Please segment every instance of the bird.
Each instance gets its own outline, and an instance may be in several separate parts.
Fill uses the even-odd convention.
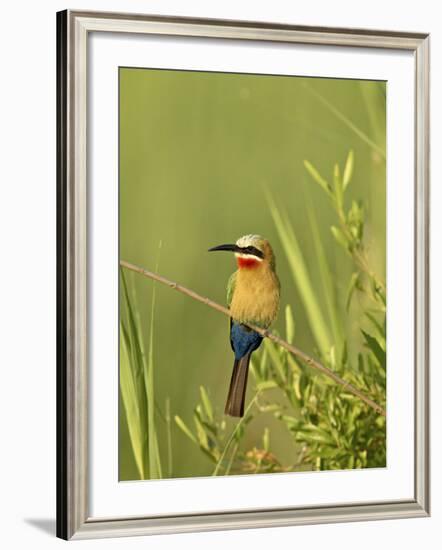
[[[241,237],[233,244],[224,244],[212,247],[208,251],[229,251],[235,254],[238,269],[230,276],[227,286],[227,304],[231,315],[230,322],[230,342],[234,355],[234,364],[224,414],[235,417],[243,417],[249,365],[251,354],[260,347],[263,337],[247,325],[251,324],[267,330],[276,319],[279,310],[280,294],[280,284],[276,271],[276,264],[274,252],[268,240],[259,235],[250,234]]]

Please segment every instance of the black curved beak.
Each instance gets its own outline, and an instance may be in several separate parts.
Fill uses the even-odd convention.
[[[237,252],[241,252],[242,250],[240,247],[235,244],[222,244],[208,249],[208,251],[226,251]]]

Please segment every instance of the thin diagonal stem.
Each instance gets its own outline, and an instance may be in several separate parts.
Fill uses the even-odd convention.
[[[267,338],[288,351],[304,363],[312,368],[321,372],[330,378],[336,383],[343,387],[344,390],[356,396],[380,414],[386,416],[386,410],[353,385],[339,376],[333,371],[316,360],[301,350],[272,333],[267,330],[252,324],[248,323],[247,326],[258,333],[264,338]],[[200,302],[230,317],[231,313],[227,308],[175,282],[169,280],[158,274],[149,271],[143,268],[125,261],[121,260],[120,265],[125,268],[140,274],[146,277],[159,282]]]
[[[386,156],[384,149],[377,144],[371,139],[357,126],[347,117],[340,111],[318,92],[306,84],[303,86],[308,89],[310,93],[311,93],[325,106],[340,120],[349,128],[363,141],[373,149],[385,160]]]

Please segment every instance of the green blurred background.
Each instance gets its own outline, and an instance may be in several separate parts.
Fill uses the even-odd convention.
[[[317,273],[307,210],[316,218],[340,301],[344,301],[352,266],[344,251],[336,246],[329,229],[335,217],[324,193],[305,171],[303,160],[310,160],[323,176],[331,177],[336,161],[342,166],[351,148],[355,155],[355,171],[348,197],[365,201],[366,237],[371,263],[380,275],[385,274],[385,238],[386,224],[385,159],[364,140],[363,133],[385,150],[385,83],[353,80],[120,68],[120,258],[154,271],[159,260],[159,273],[223,304],[227,280],[235,266],[233,255],[207,253],[208,247],[234,241],[243,234],[258,233],[270,239],[277,257],[277,269],[281,283],[281,314],[275,328],[283,332],[283,309],[288,302],[293,308],[296,324],[296,346],[313,355],[316,347],[269,211],[265,190],[271,193],[277,205],[285,209],[293,225],[312,277]],[[219,412],[223,410],[233,363],[228,334],[228,321],[223,315],[158,284],[154,330],[155,396],[160,409],[169,397],[172,411],[191,425],[192,411],[199,398],[199,386],[204,385]],[[210,474],[214,465],[173,425],[173,477],[202,476]],[[143,334],[147,349],[152,281],[128,272],[127,280],[134,285]],[[120,406],[120,480],[138,479],[129,440],[124,408]],[[273,448],[283,462],[293,454],[292,442],[281,427],[269,416]],[[351,355],[362,346],[358,332],[352,335],[352,319],[359,314],[356,306],[347,315],[341,302]],[[266,417],[248,427],[245,442],[250,448],[261,436]],[[158,420],[157,427],[161,452],[166,446],[166,425]]]

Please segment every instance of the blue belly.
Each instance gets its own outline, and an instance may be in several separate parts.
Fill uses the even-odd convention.
[[[235,322],[231,323],[230,337],[231,345],[235,355],[235,359],[240,359],[249,353],[257,349],[260,345],[263,338],[256,332],[242,325]]]

